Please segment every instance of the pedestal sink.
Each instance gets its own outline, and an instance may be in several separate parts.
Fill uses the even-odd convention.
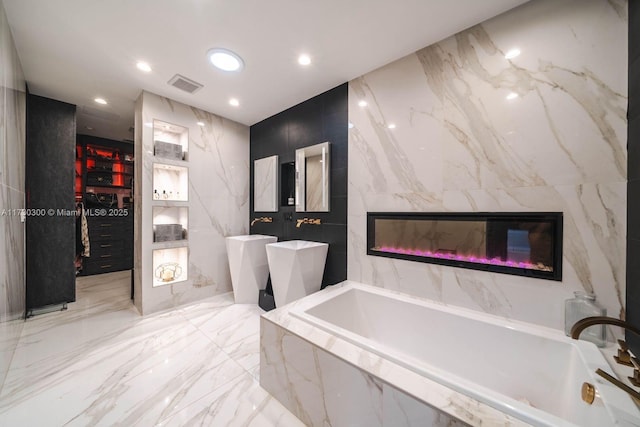
[[[241,235],[226,238],[226,244],[235,303],[243,303],[258,304],[259,290],[266,287],[269,274],[269,270],[265,245],[276,242],[278,237],[265,235]]]
[[[281,307],[288,303],[320,290],[322,282],[328,248],[329,244],[317,242],[297,240],[266,244],[266,249],[276,307]]]

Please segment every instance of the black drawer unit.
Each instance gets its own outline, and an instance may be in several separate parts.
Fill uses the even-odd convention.
[[[90,257],[84,258],[82,275],[91,275],[124,270],[129,270],[133,268],[133,213],[129,211],[129,215],[125,217],[87,217],[90,245]]]

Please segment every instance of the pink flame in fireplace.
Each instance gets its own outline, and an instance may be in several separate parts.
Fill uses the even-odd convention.
[[[551,267],[540,264],[535,264],[528,262],[519,262],[507,260],[502,260],[498,258],[487,259],[489,258],[476,257],[472,255],[467,256],[448,253],[426,251],[410,249],[383,246],[381,247],[372,249],[383,252],[434,258],[445,259],[456,261],[470,262],[480,264],[487,264],[501,266],[520,268],[537,270],[552,271]]]

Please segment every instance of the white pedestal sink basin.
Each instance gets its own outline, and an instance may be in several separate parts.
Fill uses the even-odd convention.
[[[329,245],[325,243],[297,240],[266,244],[266,249],[276,307],[281,307],[288,303],[320,290],[324,271],[327,253]]]
[[[240,236],[226,237],[226,244],[235,303],[243,303],[258,304],[259,290],[266,287],[269,274],[269,269],[265,245],[276,242],[278,237],[263,235],[242,235]]]

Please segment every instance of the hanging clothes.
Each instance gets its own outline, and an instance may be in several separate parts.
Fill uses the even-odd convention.
[[[77,276],[82,270],[83,266],[82,257],[90,257],[90,246],[86,213],[83,202],[76,203],[76,254],[74,262]]]
[[[81,219],[80,217],[81,224],[81,241],[83,246],[83,250],[81,254],[84,257],[90,257],[90,245],[88,228],[88,224],[84,207],[84,206],[81,202]]]

